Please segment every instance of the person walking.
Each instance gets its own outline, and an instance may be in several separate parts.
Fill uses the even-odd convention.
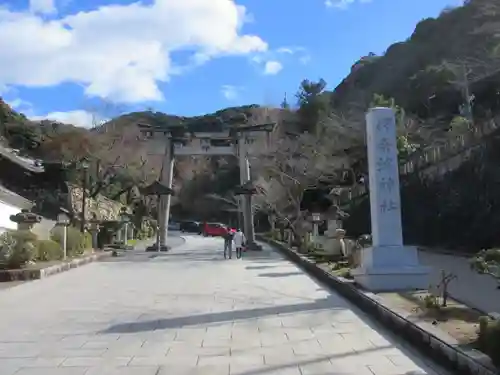
[[[231,229],[228,229],[224,237],[224,257],[226,260],[229,255],[229,259],[233,258],[232,257],[232,249],[234,233],[233,229],[229,228]]]
[[[240,230],[242,229],[238,229],[233,238],[234,245],[236,249],[236,255],[238,259],[241,258],[242,254],[243,247],[246,241],[246,239],[244,233]]]

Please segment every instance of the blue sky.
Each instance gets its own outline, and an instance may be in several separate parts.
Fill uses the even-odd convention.
[[[333,89],[348,73],[352,64],[362,56],[372,52],[382,54],[392,43],[406,39],[420,20],[427,17],[436,17],[445,6],[458,5],[459,0],[344,0],[345,6],[337,7],[334,0],[259,1],[240,0],[235,3],[228,0],[151,0],[135,4],[129,1],[106,0],[8,0],[4,9],[0,6],[0,47],[4,55],[0,64],[0,95],[18,109],[35,118],[48,116],[58,120],[88,123],[92,113],[107,117],[124,110],[142,110],[150,108],[172,114],[195,115],[214,111],[229,106],[248,104],[278,105],[286,92],[291,100],[301,80],[324,78]]]

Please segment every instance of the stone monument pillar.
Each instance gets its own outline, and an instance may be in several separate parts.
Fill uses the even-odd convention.
[[[356,282],[367,289],[373,291],[380,291],[422,289],[428,288],[428,277],[430,269],[419,264],[417,247],[403,246],[400,200],[400,193],[395,116],[394,111],[389,108],[371,108],[366,116],[370,196],[371,223],[373,243],[371,247],[362,250],[361,255],[360,266],[351,272]]]

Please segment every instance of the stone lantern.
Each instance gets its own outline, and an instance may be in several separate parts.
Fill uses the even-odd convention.
[[[20,213],[10,216],[10,220],[18,224],[18,230],[26,230],[31,231],[34,225],[41,222],[42,218],[41,216],[33,213],[28,209],[22,209]]]
[[[119,220],[121,224],[120,231],[120,237],[123,236],[123,238],[122,242],[125,249],[128,249],[128,238],[129,236],[128,227],[130,223],[130,218],[128,213],[126,207],[123,207],[120,209]],[[123,233],[121,232],[123,229]]]
[[[91,215],[91,219],[89,221],[89,232],[91,233],[92,239],[92,247],[94,250],[98,248],[98,234],[100,229],[100,225],[101,221],[97,218],[97,216],[95,212],[94,211]]]

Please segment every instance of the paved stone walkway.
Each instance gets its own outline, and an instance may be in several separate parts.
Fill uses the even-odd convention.
[[[248,254],[241,260],[224,260],[222,254],[222,240],[193,237],[182,246],[167,254],[144,254],[93,264],[42,280],[0,291],[0,375],[182,375],[191,374],[214,375],[292,375],[436,375],[445,373],[400,344],[398,340],[382,331],[340,297],[326,290],[293,265],[270,251]]]

